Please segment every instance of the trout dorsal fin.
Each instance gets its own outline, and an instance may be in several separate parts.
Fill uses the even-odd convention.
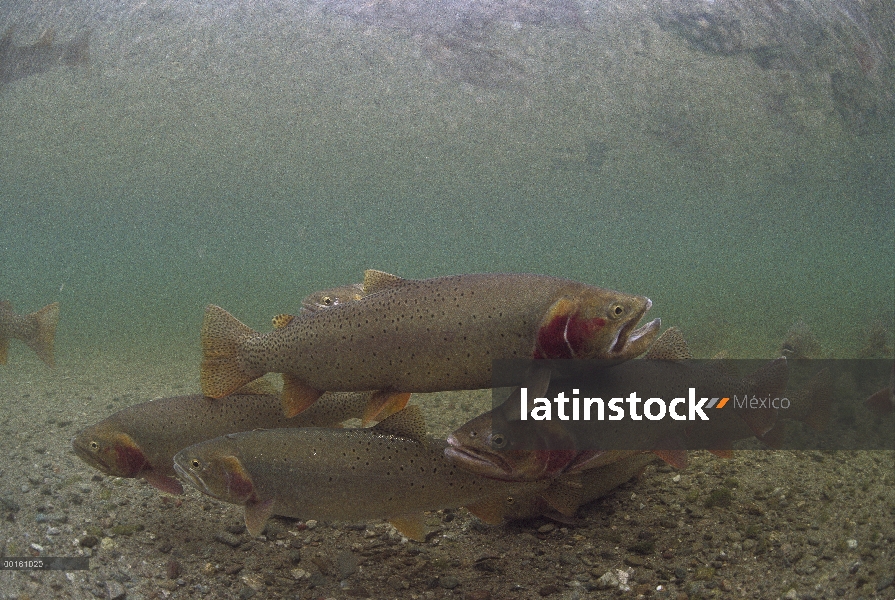
[[[285,327],[291,323],[295,318],[295,316],[287,314],[278,314],[272,318],[272,326],[276,329],[280,329]]]
[[[363,295],[367,295],[391,288],[398,287],[406,280],[398,276],[381,271],[372,269],[367,269],[364,274],[363,291]]]
[[[676,326],[672,326],[665,331],[653,344],[643,358],[657,360],[684,360],[691,359],[692,355],[680,329]]]
[[[389,416],[372,427],[372,430],[381,434],[392,435],[411,439],[420,442],[425,442],[427,433],[425,419],[418,405],[411,405]]]

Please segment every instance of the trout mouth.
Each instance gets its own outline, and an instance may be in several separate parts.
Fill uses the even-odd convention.
[[[461,443],[453,434],[447,438],[448,447],[444,449],[444,456],[451,462],[470,472],[492,478],[502,478],[512,470],[509,463],[496,453],[484,451],[463,447]]]
[[[207,495],[216,498],[216,494],[212,493],[201,477],[196,475],[187,469],[183,468],[175,459],[173,467],[175,471],[180,478]]]
[[[71,441],[71,445],[78,457],[92,467],[106,474],[112,475],[112,468],[101,459],[97,454],[90,451],[76,436]]]
[[[640,327],[635,329],[637,324],[651,307],[653,302],[648,298],[644,298],[645,301],[642,308],[633,316],[619,330],[615,340],[610,349],[610,354],[618,357],[622,356],[632,358],[644,352],[659,332],[661,325],[660,319],[656,319],[647,323]]]

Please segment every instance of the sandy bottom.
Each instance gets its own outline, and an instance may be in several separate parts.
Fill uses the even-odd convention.
[[[434,532],[426,543],[408,542],[384,521],[350,526],[272,518],[265,535],[252,539],[245,531],[240,510],[188,490],[184,497],[165,496],[142,481],[105,477],[79,460],[70,449],[70,439],[81,429],[128,405],[158,397],[192,393],[198,388],[193,360],[156,362],[136,356],[81,356],[64,360],[52,372],[19,347],[0,370],[0,518],[0,550],[4,556],[89,556],[89,570],[68,572],[0,571],[0,599],[53,598],[420,598],[458,597],[463,599],[626,597],[687,598],[894,598],[895,590],[895,465],[891,452],[798,452],[740,451],[730,461],[695,451],[686,470],[677,471],[657,461],[638,479],[580,510],[576,523],[559,523],[543,518],[497,526],[485,526],[463,509],[431,513],[427,521]],[[417,399],[428,415],[433,434],[442,435],[489,405],[488,392],[429,395]],[[895,427],[892,414],[884,426]]]

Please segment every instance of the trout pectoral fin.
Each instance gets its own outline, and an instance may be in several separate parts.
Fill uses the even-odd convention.
[[[426,529],[423,514],[415,514],[399,517],[392,518],[388,520],[401,534],[412,540],[420,542],[424,542]]]
[[[150,470],[141,474],[146,481],[158,490],[174,495],[183,495],[183,488],[180,482],[175,478],[157,473],[157,472]]]
[[[685,339],[681,331],[678,327],[674,326],[669,328],[659,336],[643,357],[644,359],[661,360],[670,360],[674,361],[692,359],[692,354]]]
[[[378,392],[372,395],[364,411],[362,419],[362,425],[366,427],[372,422],[377,421],[381,421],[394,414],[402,410],[408,403],[411,393]]]
[[[285,416],[290,418],[301,413],[315,403],[324,392],[316,389],[308,385],[299,379],[289,374],[283,373],[283,379],[284,385],[281,397]]]
[[[554,509],[566,516],[573,516],[582,503],[583,493],[583,488],[579,474],[562,476],[541,493],[542,498]]]
[[[254,537],[260,535],[264,529],[267,519],[271,516],[274,502],[270,499],[262,502],[250,502],[245,505],[245,522],[248,532]]]
[[[495,525],[503,523],[508,497],[505,495],[499,495],[490,497],[464,506],[472,514],[482,521],[489,524]]]

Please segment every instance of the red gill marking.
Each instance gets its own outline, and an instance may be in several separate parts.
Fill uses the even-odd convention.
[[[252,481],[245,477],[240,473],[229,470],[226,472],[227,492],[233,494],[239,499],[249,501],[254,495],[254,487]]]
[[[146,457],[140,449],[132,446],[120,444],[116,444],[114,448],[116,455],[116,464],[122,474],[126,477],[134,477],[142,471],[148,464]]]

